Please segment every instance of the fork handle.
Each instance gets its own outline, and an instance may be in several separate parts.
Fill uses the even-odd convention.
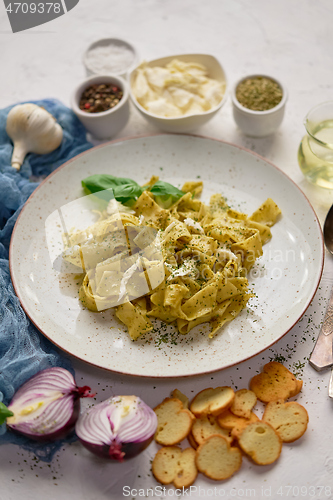
[[[324,370],[326,368],[333,365],[333,351],[332,347],[333,337],[333,287],[332,289],[330,299],[327,308],[322,326],[315,346],[313,350],[309,361],[310,365],[318,371]]]
[[[331,294],[331,295],[322,326],[317,341],[310,357],[309,362],[318,372],[333,365],[333,351],[332,347],[333,337],[333,288]]]
[[[329,397],[332,398],[333,398],[333,371],[332,369],[329,383]]]

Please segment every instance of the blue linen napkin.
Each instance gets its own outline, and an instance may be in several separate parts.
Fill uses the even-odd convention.
[[[19,172],[11,166],[13,144],[6,132],[6,124],[7,116],[12,106],[0,110],[0,400],[7,406],[17,389],[29,378],[43,369],[55,366],[61,366],[74,373],[70,361],[37,330],[25,314],[14,291],[10,278],[8,257],[11,234],[18,216],[24,204],[39,183],[30,180],[37,180],[48,175],[67,160],[92,147],[86,139],[86,131],[72,111],[53,98],[39,101],[32,101],[37,105],[42,106],[54,116],[63,129],[63,139],[61,145],[52,153],[45,155],[28,154]],[[50,462],[55,454],[63,445],[65,441],[70,442],[76,439],[75,434],[65,440],[49,444],[40,444],[6,430],[5,423],[0,428],[0,444],[9,443],[16,444],[29,451],[43,461]]]

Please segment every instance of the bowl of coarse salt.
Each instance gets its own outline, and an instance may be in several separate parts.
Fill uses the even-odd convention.
[[[86,68],[87,76],[104,75],[110,74],[124,77],[139,63],[139,54],[133,45],[127,41],[117,38],[106,38],[94,42],[88,47],[83,56],[83,62]]]

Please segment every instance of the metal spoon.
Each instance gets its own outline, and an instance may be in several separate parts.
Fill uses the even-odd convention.
[[[315,346],[309,361],[312,366],[318,371],[320,371],[328,367],[333,365],[333,288],[332,290],[329,302],[325,315],[322,327]],[[323,230],[325,244],[330,253],[333,254],[333,205],[332,205],[325,219]]]
[[[333,254],[333,204],[327,214],[324,224],[323,231],[325,244],[330,253]]]
[[[326,217],[323,231],[325,244],[330,253],[333,254],[333,205],[332,205]],[[329,384],[329,397],[333,398],[333,370],[332,370],[330,379]],[[331,295],[330,302],[328,308],[328,309],[332,308],[332,297]],[[332,350],[333,348],[333,342],[332,344]],[[332,320],[332,315],[331,317],[331,322]]]

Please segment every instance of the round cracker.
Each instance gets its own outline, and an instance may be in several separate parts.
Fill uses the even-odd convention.
[[[173,483],[176,488],[187,488],[195,481],[198,472],[195,464],[196,452],[192,448],[188,448],[182,451],[179,447],[175,446],[161,448],[156,454],[152,463],[152,471],[155,478],[162,484],[168,484]]]
[[[211,415],[216,416],[223,412],[226,409],[230,407],[234,399],[234,392],[232,388],[227,386],[212,388],[208,388],[201,391],[195,396],[190,405],[190,409],[193,414],[197,417],[201,417],[207,415]]]
[[[179,443],[184,439],[185,439],[191,430],[193,422],[195,418],[189,410],[183,408],[183,405],[181,401],[175,398],[165,398],[154,410],[157,416],[158,423],[155,435],[155,441],[160,444],[166,446],[171,446]]]
[[[254,462],[260,465],[267,465],[273,463],[279,458],[282,448],[282,441],[280,437],[272,426],[266,422],[258,421],[247,425],[239,436],[238,443],[242,450],[251,457]]]
[[[262,420],[269,423],[274,428],[281,438],[283,442],[292,442],[300,438],[306,431],[309,419],[307,411],[303,406],[296,402],[285,402],[280,400],[274,402],[268,403],[263,414]]]
[[[281,399],[285,400],[297,394],[297,390],[299,389],[295,376],[284,366],[280,363],[274,361],[264,365],[263,370],[261,373],[253,377],[250,381],[250,390],[252,390],[260,401],[267,403]]]
[[[193,424],[191,433],[192,433],[194,439],[198,445],[202,444],[208,437],[215,434],[219,434],[225,437],[231,444],[232,438],[230,434],[230,431],[220,426],[217,421],[217,417],[211,416],[213,415],[209,415],[196,419]]]
[[[239,448],[231,447],[227,439],[220,435],[212,435],[203,442],[198,448],[196,452],[196,465],[199,471],[211,479],[216,480],[223,480],[227,479],[237,472],[241,466],[242,460],[242,455]]]
[[[252,391],[247,389],[241,389],[236,391],[234,400],[230,408],[230,411],[237,416],[249,419],[251,416],[252,409],[253,409],[257,402],[257,398],[256,394]]]

